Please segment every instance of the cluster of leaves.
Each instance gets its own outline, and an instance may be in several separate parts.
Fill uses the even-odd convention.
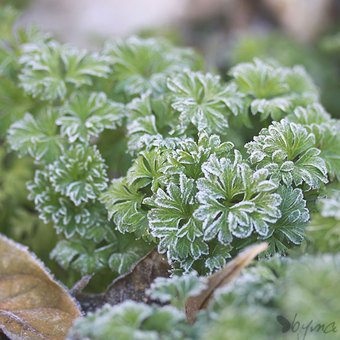
[[[11,125],[7,139],[9,146],[21,155],[30,155],[37,165],[35,176],[28,184],[30,195],[43,222],[52,222],[56,230],[65,237],[52,253],[59,263],[87,274],[104,267],[120,273],[156,244],[160,253],[166,253],[174,272],[187,272],[194,270],[201,274],[213,273],[246,246],[264,239],[271,245],[265,255],[285,254],[288,248],[301,244],[315,201],[329,181],[337,181],[340,173],[339,124],[321,106],[316,86],[302,67],[289,68],[256,59],[233,67],[229,72],[230,80],[226,82],[216,75],[203,72],[199,58],[192,50],[175,47],[160,39],[141,39],[136,37],[109,42],[101,52],[78,50],[45,36],[19,45],[16,60],[18,70],[17,85],[34,104],[24,116]],[[113,159],[118,160],[127,151],[131,158],[126,167],[107,168]],[[242,145],[235,136],[235,132],[253,139]],[[104,134],[115,136],[121,136],[110,145]],[[124,244],[128,247],[121,253]]]
[[[251,64],[241,64],[230,72],[235,78],[225,85],[224,90],[215,92],[213,100],[209,99],[211,93],[211,76],[187,72],[168,80],[168,92],[163,95],[169,102],[167,110],[170,118],[165,129],[163,118],[158,125],[158,112],[163,112],[164,102],[159,110],[158,94],[150,92],[133,100],[127,107],[128,124],[127,128],[133,154],[139,151],[125,177],[113,181],[102,197],[111,218],[118,226],[119,231],[137,233],[146,239],[154,238],[158,243],[158,252],[165,253],[174,267],[189,271],[193,268],[201,273],[210,273],[223,266],[227,258],[232,256],[241,248],[260,239],[266,239],[271,246],[265,255],[284,254],[290,246],[301,244],[315,198],[329,181],[337,181],[340,167],[337,146],[339,135],[338,121],[331,118],[317,100],[316,90],[310,79],[301,68],[290,69],[275,67],[256,60]],[[245,145],[245,152],[237,150],[228,135],[228,118],[232,124],[236,116],[247,126],[250,114],[259,115],[260,120],[267,121],[269,125]],[[253,110],[260,100],[267,103],[276,99],[289,102],[276,116],[274,106],[265,104],[262,111]],[[197,78],[204,86],[199,92]],[[270,119],[280,119],[282,115],[286,118],[270,123]],[[234,90],[234,95],[228,98],[230,89]],[[218,116],[223,111],[225,116]],[[307,200],[311,203],[307,208]]]
[[[130,300],[128,300],[121,304],[114,306],[107,305],[94,314],[90,314],[87,319],[76,321],[74,329],[70,332],[70,339],[81,339],[87,337],[91,339],[105,339],[114,338],[118,340],[133,339],[150,340],[167,339],[171,340],[190,339],[187,332],[191,332],[186,321],[185,314],[174,307],[170,306],[161,307],[157,306],[152,306],[142,303],[136,303]]]
[[[162,278],[156,279],[147,293],[151,298],[159,301],[166,305],[161,306],[154,304],[150,306],[144,303],[139,303],[129,300],[114,306],[107,305],[93,313],[89,313],[85,319],[79,319],[75,321],[74,326],[69,334],[69,339],[81,339],[85,337],[92,339],[101,339],[114,338],[119,340],[128,339],[137,339],[154,340],[167,339],[172,340],[179,339],[196,339],[198,329],[189,325],[184,310],[184,304],[189,297],[199,293],[205,288],[205,278],[192,274],[179,277],[173,277],[172,279]],[[170,301],[172,305],[168,305]]]
[[[178,48],[161,39],[143,39],[135,37],[109,42],[98,52],[76,49],[58,42],[34,28],[24,32],[12,33],[15,12],[8,8],[1,11],[0,76],[0,210],[10,209],[24,201],[17,193],[26,195],[23,184],[28,179],[27,189],[41,220],[54,228],[61,240],[49,254],[62,266],[86,274],[104,270],[122,274],[154,247],[166,257],[172,268],[173,279],[157,278],[147,293],[151,299],[167,305],[150,305],[130,301],[114,306],[108,306],[76,322],[69,339],[246,339],[281,338],[281,326],[291,330],[292,313],[302,317],[307,324],[319,314],[321,323],[338,323],[340,302],[338,293],[340,236],[339,193],[340,161],[340,122],[332,118],[320,103],[318,89],[302,66],[284,67],[272,61],[254,60],[236,65],[228,73],[228,80],[204,71],[199,56],[190,49]],[[217,293],[215,300],[208,309],[197,314],[194,325],[189,324],[184,312],[188,300],[205,289],[207,281],[202,275],[214,273],[246,247],[264,239],[269,245],[261,261],[237,280]],[[288,261],[282,257],[294,246],[301,245],[306,237],[313,252],[330,252],[334,255],[308,256]],[[7,235],[25,231],[10,227],[8,215],[1,214],[1,225],[8,224],[4,230]],[[19,161],[4,152],[3,140],[8,146],[22,157]],[[32,215],[32,205],[25,201],[26,209]],[[30,229],[41,230],[41,222]],[[26,224],[32,220],[23,214]]]
[[[120,170],[118,174],[125,173],[119,162],[125,157],[124,136],[120,131],[127,121],[125,104],[146,90],[143,85],[147,80],[148,86],[156,90],[164,86],[168,76],[179,72],[186,68],[196,68],[200,61],[193,51],[174,47],[162,40],[132,38],[107,44],[103,52],[98,53],[77,49],[61,44],[34,28],[27,32],[13,32],[12,27],[16,13],[8,6],[2,14],[7,21],[2,26],[1,36],[9,41],[4,43],[1,55],[1,86],[4,86],[1,116],[2,137],[8,135],[7,141],[11,148],[26,159],[29,155],[37,165],[34,177],[28,184],[29,198],[33,200],[43,222],[52,224],[64,238],[50,254],[63,268],[71,267],[83,273],[91,273],[103,268],[109,268],[119,274],[125,272],[155,244],[136,239],[141,233],[122,235],[115,224],[107,220],[107,211],[99,199],[100,195],[107,187],[109,177],[107,165],[116,160],[115,168]],[[107,155],[111,141],[111,147],[119,146],[118,155],[111,151],[104,161],[101,150]],[[104,131],[115,131],[116,137],[101,139]],[[166,55],[168,59],[155,66],[161,55]],[[24,175],[20,183],[24,183],[31,175]],[[7,76],[12,83],[6,84]]]
[[[208,308],[198,313],[194,325],[189,325],[178,301],[186,301],[188,297],[199,294],[204,288],[204,278],[190,275],[168,279],[159,279],[153,284],[149,293],[153,298],[157,298],[162,302],[171,302],[174,306],[151,306],[131,301],[114,306],[108,305],[83,319],[77,319],[68,339],[90,338],[99,340],[113,337],[120,339],[189,339],[193,340],[206,339],[218,340],[237,339],[292,339],[297,337],[315,339],[331,338],[336,339],[338,334],[340,297],[338,288],[340,263],[340,255],[324,255],[319,257],[305,255],[298,260],[288,260],[277,256],[269,260],[261,261],[255,266],[245,270],[233,283],[217,290]],[[320,292],[320,285],[324,288]]]
[[[26,31],[19,30],[15,35],[11,28],[18,15],[16,10],[10,7],[0,8],[0,121],[0,232],[17,241],[26,244],[50,265],[48,258],[49,252],[55,244],[55,234],[51,225],[46,225],[34,214],[34,205],[27,199],[28,191],[25,184],[34,174],[33,161],[27,157],[18,159],[14,153],[9,153],[5,143],[7,131],[11,124],[23,117],[26,111],[37,105],[30,97],[25,95],[23,90],[19,86],[18,74],[20,69],[17,60],[19,56],[19,46],[28,41],[38,41],[45,38],[36,28],[32,27]]]
[[[248,270],[232,284],[216,293],[215,300],[211,305],[206,317],[212,319],[204,336],[214,339],[226,339],[232,336],[236,339],[241,339],[249,337],[256,339],[262,339],[267,337],[277,339],[292,338],[297,336],[315,339],[321,339],[329,336],[332,339],[337,337],[339,318],[339,308],[338,303],[340,296],[336,287],[338,278],[339,256],[324,255],[319,257],[311,256],[304,256],[296,260],[288,260],[277,257],[269,261],[265,261]],[[319,292],[320,286],[328,287]],[[317,290],[320,294],[314,294]]]
[[[232,66],[245,62],[251,62],[255,57],[264,60],[277,60],[285,66],[291,67],[295,65],[303,65],[321,90],[320,96],[322,104],[336,117],[340,117],[340,103],[338,94],[340,87],[338,72],[340,60],[339,55],[340,37],[339,33],[327,35],[320,40],[308,45],[300,43],[282,33],[269,31],[270,32],[252,33],[246,33],[238,36],[233,45],[229,49],[227,63]],[[222,65],[225,69],[226,65]]]

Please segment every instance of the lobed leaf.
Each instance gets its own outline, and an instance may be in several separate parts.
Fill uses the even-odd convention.
[[[94,92],[88,97],[83,94],[77,94],[60,109],[61,115],[57,120],[56,123],[61,126],[61,134],[68,137],[70,144],[78,140],[81,142],[88,142],[91,137],[98,137],[101,132],[105,129],[114,129],[121,124],[122,119],[124,115],[124,109],[123,105],[114,102],[108,99],[105,93],[98,93]]]
[[[8,131],[8,141],[12,149],[17,151],[22,155],[28,154],[37,160],[37,162],[49,163],[54,161],[64,150],[64,140],[59,134],[56,128],[56,121],[58,117],[58,113],[50,108],[47,112],[42,112],[40,117],[36,120],[31,114],[26,113],[23,119],[18,121],[12,125]]]
[[[44,100],[48,100],[53,101],[57,99],[64,100],[72,87],[79,88],[93,83],[92,77],[107,77],[110,71],[109,64],[107,57],[93,52],[81,51],[69,46],[64,46],[54,41],[46,43],[29,44],[25,45],[23,51],[24,53],[20,61],[22,65],[22,71],[19,77],[22,86],[26,92],[34,97],[38,97]]]

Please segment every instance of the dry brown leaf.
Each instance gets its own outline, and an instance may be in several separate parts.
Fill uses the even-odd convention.
[[[104,303],[114,304],[121,303],[127,299],[131,299],[135,301],[142,301],[148,303],[149,299],[145,294],[146,289],[148,289],[156,277],[168,277],[169,275],[170,266],[163,256],[157,252],[156,248],[155,248],[146,255],[132,267],[131,271],[121,276],[112,282],[104,294]]]
[[[74,319],[81,316],[81,314],[77,306],[63,287],[54,281],[46,271],[41,263],[23,247],[8,239],[0,234],[0,334],[2,332],[11,339],[41,339],[58,340],[65,339]]]
[[[156,277],[168,277],[169,273],[170,267],[163,255],[159,254],[155,248],[147,254],[131,267],[130,271],[118,277],[112,282],[104,293],[100,294],[84,294],[80,292],[75,292],[74,296],[79,302],[85,312],[91,312],[107,303],[111,305],[115,305],[129,299],[140,302],[151,303],[150,298],[145,294],[145,290],[148,289]]]
[[[232,261],[225,266],[217,272],[212,275],[208,277],[207,284],[207,288],[200,293],[199,295],[195,296],[189,297],[186,303],[185,308],[188,320],[192,323],[194,322],[196,313],[200,310],[206,308],[211,300],[216,289],[226,285],[236,278],[240,274],[241,270],[249,264],[257,255],[263,251],[268,247],[268,243],[261,243],[256,245],[248,247],[242,252]]]

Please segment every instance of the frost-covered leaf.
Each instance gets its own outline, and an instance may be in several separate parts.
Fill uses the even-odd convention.
[[[270,115],[273,120],[279,120],[290,111],[291,105],[290,101],[286,98],[282,98],[278,98],[270,99],[255,99],[251,104],[251,111],[253,115],[260,113],[261,117],[261,120],[266,120]]]
[[[232,112],[235,116],[242,110],[243,106],[242,96],[236,90],[235,86],[222,86],[219,76],[214,76],[210,73],[206,74],[195,72],[185,71],[175,77],[169,79],[167,85],[173,95],[172,107],[180,113],[180,123],[185,130],[191,122],[200,131],[204,129],[211,133],[215,133],[226,134],[226,130],[228,126],[227,116]]]
[[[183,311],[187,299],[191,296],[197,295],[206,288],[206,277],[198,277],[196,273],[192,273],[187,275],[181,276],[174,276],[171,278],[165,278],[159,277],[152,283],[150,289],[146,292],[152,299],[157,300],[163,303],[170,302],[174,306]]]
[[[328,197],[322,198],[319,201],[319,206],[320,212],[323,217],[332,217],[336,219],[336,220],[340,220],[340,195],[338,191],[334,188],[333,189],[333,190],[329,192],[329,193]]]
[[[204,270],[201,271],[208,274],[211,274],[217,270],[222,268],[226,264],[226,260],[230,258],[231,258],[230,251],[232,250],[232,246],[230,245],[222,245],[221,243],[217,242],[209,242],[209,246],[210,252],[205,258],[203,264],[204,262]]]
[[[134,232],[139,236],[143,236],[148,230],[147,212],[142,208],[142,204],[145,194],[141,193],[136,185],[128,185],[125,178],[121,178],[119,179],[113,179],[111,184],[108,189],[101,196],[102,203],[104,203],[107,210],[109,219],[113,219],[113,221],[117,226],[118,230],[123,233],[128,232]]]
[[[240,275],[232,282],[228,285],[222,287],[215,292],[214,297],[209,306],[209,310],[215,313],[220,313],[223,309],[228,308],[232,305],[240,305],[244,304],[255,305],[267,305],[273,301],[278,294],[278,289],[277,285],[280,277],[284,272],[288,261],[285,257],[276,256],[269,259],[259,261],[253,266],[244,269]],[[262,252],[259,257],[263,254]]]
[[[106,170],[107,167],[99,152],[95,146],[91,147],[81,144],[77,144],[66,152],[55,162],[49,166],[50,179],[56,191],[70,198],[75,205],[78,206],[83,202],[87,202],[98,198],[100,193],[106,189],[108,180]]]
[[[316,104],[309,105],[305,108],[300,106],[295,109],[293,113],[288,116],[287,119],[288,121],[292,122],[306,126],[311,126],[309,125],[315,124],[319,125],[323,123],[329,123],[331,120],[331,116],[326,111],[323,107],[323,106],[317,103],[314,103]]]
[[[300,107],[296,108],[293,114],[289,115],[287,118],[290,122],[294,122],[302,125],[315,136],[315,147],[321,151],[320,156],[325,162],[329,178],[331,180],[340,175],[340,150],[338,147],[340,140],[340,132],[339,134],[340,122],[330,118],[331,117],[320,104],[314,104],[306,107],[307,108]]]
[[[245,238],[250,236],[254,230],[260,235],[265,236],[268,234],[268,223],[273,223],[282,215],[278,207],[281,201],[280,196],[272,192],[278,187],[275,183],[268,179],[269,175],[268,171],[264,169],[254,172],[251,169],[248,164],[243,161],[239,152],[235,151],[234,161],[224,158],[219,159],[213,154],[208,161],[203,166],[204,178],[198,180],[197,185],[199,191],[197,197],[200,205],[195,212],[194,216],[203,222],[204,236],[207,241],[217,237],[220,243],[225,245],[231,243],[233,236],[240,238]]]
[[[103,229],[106,225],[107,221],[104,207],[97,202],[92,200],[87,203],[83,203],[77,206],[67,197],[56,191],[51,181],[51,176],[49,172],[37,170],[34,179],[28,183],[28,188],[30,192],[29,199],[34,200],[36,208],[39,213],[39,217],[46,223],[52,221],[58,233],[62,232],[69,238],[76,232],[83,236],[96,239],[100,242],[103,237]]]
[[[241,63],[231,69],[229,73],[235,80],[236,83],[241,92],[255,96],[257,98],[269,98],[282,95],[289,91],[289,86],[284,80],[285,75],[282,69],[280,68],[264,62],[258,59],[254,59],[254,62],[250,63]]]
[[[170,164],[168,164],[166,169],[167,173],[176,174],[183,173],[190,178],[197,179],[203,176],[202,167],[203,163],[207,161],[212,154],[223,157],[227,157],[233,147],[233,143],[227,142],[222,143],[218,135],[208,135],[204,130],[199,134],[199,138],[197,143],[192,139],[188,138],[178,144],[179,145],[168,158]]]
[[[306,71],[304,67],[298,65],[291,68],[284,68],[285,80],[286,84],[288,84],[290,91],[288,95],[294,107],[303,106],[305,107],[311,104],[315,103],[319,101],[319,91],[312,78]]]
[[[50,255],[53,258],[65,269],[72,268],[72,269],[82,273],[83,275],[95,273],[103,268],[107,268],[119,274],[124,274],[149,250],[150,246],[140,240],[136,240],[134,236],[129,234],[125,235],[112,233],[108,239],[109,243],[98,247],[97,242],[92,240],[77,239],[71,240],[65,240],[58,242],[57,246],[53,249]]]
[[[196,194],[195,180],[187,178],[183,173],[180,177],[179,186],[171,182],[167,185],[166,190],[159,188],[156,193],[152,198],[145,199],[144,202],[152,207],[148,214],[148,218],[152,235],[160,240],[158,247],[160,253],[167,252],[169,261],[179,260],[180,261],[189,257],[196,261],[202,254],[208,254],[209,250],[208,246],[203,240],[202,223],[193,216],[193,214],[198,205],[195,198]]]
[[[70,267],[84,275],[94,273],[103,268],[104,264],[100,260],[100,258],[93,248],[90,250],[91,247],[86,247],[86,242],[78,240],[70,241],[63,240],[59,242],[50,254],[51,258],[55,259],[64,269],[68,269]]]
[[[269,245],[268,249],[265,253],[265,255],[273,255],[277,253],[281,254],[285,254],[286,250],[293,245],[300,245],[304,238],[304,230],[310,217],[308,209],[306,207],[306,202],[303,197],[303,193],[301,189],[297,188],[293,189],[292,187],[280,186],[277,192],[282,198],[280,209],[283,215],[274,224],[269,225],[269,234],[265,238]]]
[[[147,253],[150,249],[150,244],[145,243],[143,240],[137,240],[135,234],[117,234],[116,240],[109,246],[113,250],[110,250],[109,255],[107,259],[108,263],[108,267],[119,274],[123,274],[130,270],[131,267]]]
[[[10,339],[64,339],[72,325],[72,321],[76,318],[82,316],[76,304],[62,286],[53,280],[51,276],[40,262],[22,246],[11,241],[0,235],[0,333],[4,332]]]
[[[178,123],[178,114],[171,106],[168,97],[164,96],[153,97],[149,90],[140,97],[138,97],[133,100],[126,106],[128,139],[128,146],[129,150],[134,152],[142,149],[149,148],[153,146],[159,146],[167,138],[171,138],[175,137],[171,133],[174,128]]]
[[[315,144],[320,151],[321,151],[319,156],[325,161],[326,166],[329,178],[332,182],[335,178],[340,179],[340,147],[339,149],[340,141],[340,121],[335,121],[337,122],[323,123],[319,125],[313,124],[309,127],[315,136]]]
[[[72,143],[78,140],[82,142],[88,142],[91,137],[97,137],[105,129],[114,129],[121,124],[121,121],[124,114],[124,108],[121,104],[113,102],[106,97],[105,93],[95,93],[87,94],[77,94],[66,104],[60,110],[62,116],[58,118],[56,123],[61,126],[61,133],[69,138],[69,142]]]
[[[263,121],[269,117],[274,120],[278,120],[290,114],[295,107],[299,106],[306,106],[318,101],[318,90],[311,79],[303,68],[299,66],[291,68],[278,66],[275,62],[264,62],[255,58],[253,62],[239,64],[231,69],[229,73],[234,79],[232,81],[242,93],[246,94],[250,104],[250,109],[253,115],[260,114]]]
[[[123,92],[129,96],[141,94],[151,89],[161,93],[165,87],[166,77],[174,73],[180,72],[185,68],[197,68],[198,57],[192,50],[188,49],[175,48],[164,40],[152,38],[148,39],[143,39],[136,37],[131,37],[125,40],[119,39],[106,45],[105,52],[113,66],[113,76],[116,80],[116,90]]]
[[[92,77],[106,77],[110,71],[109,63],[107,57],[93,52],[89,52],[64,45],[64,46],[54,41],[43,44],[28,44],[24,46],[23,55],[21,59],[22,68],[22,72],[19,77],[23,88],[26,92],[34,97],[38,97],[45,100],[54,100],[59,99],[63,100],[71,87],[78,88],[82,86],[92,84]]]
[[[253,141],[246,144],[245,146],[249,155],[250,162],[260,168],[266,168],[271,174],[273,179],[281,181],[288,186],[292,184],[299,185],[306,182],[307,188],[314,189],[319,188],[322,183],[328,183],[326,163],[320,156],[320,151],[314,147],[315,143],[315,135],[299,124],[289,123],[284,119],[279,122],[274,122],[268,128],[262,129],[259,136],[255,136]]]
[[[255,58],[253,62],[239,64],[232,68],[229,73],[234,79],[240,91],[242,92],[260,99],[269,99],[282,96],[290,100],[294,107],[301,105],[305,106],[318,100],[318,91],[310,76],[307,73],[304,68],[300,66],[296,66],[292,68],[282,67],[273,62],[264,62],[256,58]]]
[[[188,325],[185,320],[185,315],[176,308],[169,306],[162,307],[156,306],[150,306],[146,304],[128,300],[123,303],[113,306],[107,305],[93,313],[89,313],[86,318],[76,320],[74,326],[70,332],[68,339],[72,339],[87,338],[95,340],[104,340],[108,339],[125,340],[129,339],[148,340],[158,340],[162,339],[177,340],[188,339],[187,334],[189,332]]]
[[[127,105],[127,119],[128,117],[127,131],[129,139],[128,141],[130,150],[138,150],[142,149],[146,145],[152,145],[153,139],[157,139],[161,138],[158,128],[156,124],[156,117],[153,113],[151,105],[150,93],[146,93],[139,97],[135,98],[132,102]],[[147,144],[144,142],[147,140]]]
[[[18,151],[22,155],[28,154],[35,158],[39,162],[44,162],[48,163],[52,162],[63,152],[65,141],[58,133],[56,126],[56,121],[58,117],[58,113],[54,110],[51,109],[43,112],[36,120],[31,114],[27,113],[22,120],[17,121],[16,123],[12,124],[8,132],[8,141],[12,149]]]
[[[135,160],[133,164],[130,168],[127,174],[126,179],[126,183],[129,185],[134,185],[139,188],[143,188],[151,184],[151,188],[154,193],[160,185],[164,185],[166,182],[166,176],[164,173],[164,164],[166,161],[166,154],[156,149],[152,149],[152,150],[140,152],[139,156]]]

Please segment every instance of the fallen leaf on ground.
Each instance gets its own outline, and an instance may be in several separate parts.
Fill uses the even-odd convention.
[[[257,255],[263,251],[268,247],[268,243],[261,243],[256,245],[248,247],[242,252],[232,261],[225,266],[217,272],[212,275],[208,277],[207,284],[207,288],[202,291],[199,295],[189,297],[186,303],[185,308],[188,320],[192,323],[195,319],[195,316],[198,311],[207,307],[212,298],[215,291],[219,288],[224,286],[228,284],[232,281],[240,274],[241,270],[249,264]]]
[[[170,267],[163,255],[159,254],[155,248],[142,258],[135,265],[131,267],[130,271],[118,277],[112,282],[104,293],[100,294],[83,294],[79,292],[74,295],[81,305],[83,310],[87,312],[93,311],[107,303],[111,305],[115,305],[129,299],[140,302],[151,303],[150,298],[145,293],[146,289],[148,289],[156,277],[168,277],[169,273]]]
[[[156,248],[155,248],[145,256],[133,267],[129,273],[121,276],[112,282],[104,294],[104,303],[115,304],[120,303],[128,299],[142,302],[149,303],[150,299],[145,295],[145,291],[149,288],[154,279],[158,277],[168,277],[169,273],[170,267],[164,256],[158,253]]]
[[[22,246],[0,235],[0,333],[2,332],[11,339],[28,339],[32,340],[39,339],[60,340],[65,339],[74,319],[81,316],[79,309],[75,303],[63,287],[53,280],[39,261]]]

